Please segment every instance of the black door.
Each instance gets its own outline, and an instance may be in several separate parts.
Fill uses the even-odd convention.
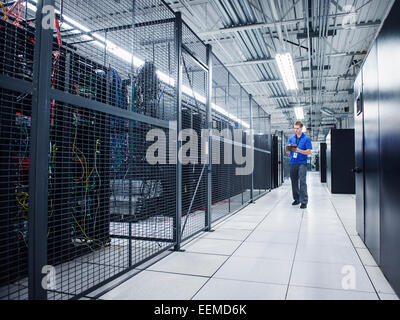
[[[356,229],[362,240],[364,241],[364,225],[365,227],[364,218],[364,174],[363,170],[364,164],[364,116],[363,109],[362,76],[362,72],[360,72],[354,84],[355,102],[354,110],[355,114],[354,127],[355,125],[355,165],[356,203]]]
[[[326,183],[327,181],[327,171],[326,173],[327,167],[327,153],[326,155],[327,149],[327,144],[325,143],[320,143],[320,154],[319,159],[320,165],[319,167],[320,171],[320,175],[321,183]]]
[[[380,205],[379,160],[379,100],[378,77],[377,54],[377,46],[374,44],[363,67],[363,102],[364,124],[364,210],[365,227],[364,228],[365,234],[364,236],[366,245],[378,264],[379,263],[380,241]]]
[[[272,138],[272,188],[276,188],[279,186],[278,181],[278,160],[279,156],[278,154],[279,150],[278,141],[278,136],[274,135]]]

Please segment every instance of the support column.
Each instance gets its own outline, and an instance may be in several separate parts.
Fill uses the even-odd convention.
[[[207,128],[209,132],[208,145],[208,156],[207,179],[207,189],[205,223],[205,231],[211,231],[212,214],[211,210],[212,198],[212,110],[211,106],[212,92],[212,49],[211,45],[207,44],[207,55],[208,77],[207,90],[206,113],[206,118]]]
[[[50,100],[49,93],[51,82],[52,53],[53,31],[51,27],[47,28],[43,28],[42,21],[48,18],[47,13],[43,15],[42,10],[44,6],[52,6],[54,9],[55,0],[39,0],[37,4],[34,54],[33,73],[33,88],[32,103],[31,126],[31,145],[29,175],[29,207],[28,230],[28,295],[29,299],[38,300],[47,300],[47,289],[42,287],[42,269],[47,263],[47,239],[48,217],[48,164],[49,142],[50,129],[49,125],[50,117]]]
[[[251,174],[251,186],[250,193],[251,203],[254,203],[254,163],[255,159],[254,154],[254,141],[253,128],[252,109],[252,96],[253,95],[249,94],[249,99],[250,113],[249,111],[250,117],[250,128],[251,142],[252,140],[251,147],[252,156],[253,166],[253,170]]]
[[[177,106],[176,113],[177,111],[176,144],[176,206],[176,213],[174,229],[174,235],[175,245],[174,250],[179,252],[181,243],[181,237],[182,201],[182,164],[179,158],[179,153],[181,149],[182,145],[181,137],[179,137],[182,129],[182,20],[181,13],[177,11],[176,15],[175,26],[175,56],[177,60],[177,82],[175,87],[177,100]]]

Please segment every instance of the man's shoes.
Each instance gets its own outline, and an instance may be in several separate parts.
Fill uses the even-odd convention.
[[[300,204],[301,203],[295,200],[292,204],[293,206],[296,205]]]
[[[306,209],[307,208],[307,204],[301,204],[300,209]]]

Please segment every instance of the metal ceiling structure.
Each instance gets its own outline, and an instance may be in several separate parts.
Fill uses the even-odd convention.
[[[294,107],[303,106],[305,117],[304,122],[313,141],[323,140],[331,127],[351,127],[353,122],[353,85],[355,77],[394,0],[208,0],[176,0],[166,2],[175,10],[181,11],[186,22],[204,41],[213,45],[213,51],[257,101],[271,116],[273,130],[282,130],[287,133],[291,132],[293,123],[296,119]],[[299,89],[295,91],[287,91],[282,80],[274,58],[276,53],[290,52],[293,58]]]

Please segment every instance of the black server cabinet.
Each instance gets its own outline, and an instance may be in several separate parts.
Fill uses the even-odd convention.
[[[2,210],[0,214],[0,287],[4,284],[17,280],[26,275],[28,264],[27,258],[28,254],[28,227],[29,179],[31,115],[31,95],[21,99],[19,94],[13,91],[5,90],[1,89],[2,97],[0,100],[0,203]]]
[[[397,114],[400,101],[400,63],[398,59],[400,52],[400,24],[398,18],[400,14],[400,2],[395,2],[356,80],[354,88],[355,94],[354,100],[355,110],[356,177],[356,204],[357,230],[395,291],[400,295],[400,256],[398,252],[398,245],[400,241],[400,205],[399,190],[400,173],[398,169],[399,157],[395,147],[400,143],[400,133]]]
[[[327,167],[326,169],[327,163],[326,154],[327,148],[327,144],[325,143],[320,143],[320,150],[319,161],[320,177],[321,183],[326,183],[327,181],[326,173]]]
[[[254,176],[254,189],[261,190],[267,190],[271,188],[272,182],[272,177],[271,154],[264,152],[255,151],[254,156],[254,169],[255,167]],[[255,135],[255,143],[254,147],[267,151],[271,151],[271,145],[272,135]]]
[[[363,77],[362,106],[364,121],[364,136],[363,142],[364,152],[364,165],[362,169],[355,168],[357,172],[364,171],[364,205],[365,243],[377,262],[379,263],[380,227],[380,211],[379,204],[380,200],[379,179],[379,102],[378,76],[377,55],[377,46],[374,44],[364,64],[362,71]],[[362,172],[356,174],[362,176]]]
[[[201,176],[203,164],[201,164],[201,129],[204,128],[205,115],[194,111],[190,108],[186,108],[182,110],[182,129],[192,129],[196,132],[198,141],[197,142],[197,159],[194,159],[196,164],[191,163],[182,165],[182,215],[187,215],[190,205],[193,204],[189,213],[198,210],[205,210],[206,202],[205,198],[206,194],[206,172],[205,170]],[[199,182],[196,194],[195,195],[196,187]],[[197,181],[201,178],[200,182]],[[194,155],[190,155],[191,158]]]
[[[108,244],[110,240],[109,229],[109,182],[108,173],[109,135],[105,129],[109,126],[109,116],[52,100],[50,114],[49,173],[48,178],[48,263],[53,265],[65,262]],[[7,282],[26,276],[27,254],[27,220],[29,197],[28,181],[30,160],[31,95],[18,95],[14,92],[5,91],[1,99],[8,102],[0,106],[1,121],[0,126],[1,139],[0,144],[0,203],[12,209],[8,211],[13,215],[0,215],[0,263],[2,267],[0,279],[11,275]],[[107,94],[106,68],[75,53],[69,45],[58,46],[54,38],[53,63],[52,86],[56,89],[87,97],[105,103]],[[29,26],[19,27],[0,21],[0,34],[2,54],[0,56],[0,73],[30,81],[32,80],[33,40],[34,28]],[[78,158],[88,165],[86,172],[95,172],[94,162],[98,170],[86,180],[87,185],[81,180],[82,168]],[[91,197],[96,204],[90,208],[88,202]],[[15,46],[4,46],[11,42]],[[68,80],[66,70],[70,70]],[[102,73],[95,72],[102,69]]]
[[[218,202],[222,200],[220,184],[219,184],[222,173],[221,167],[220,163],[215,163],[216,158],[212,160],[214,160],[212,166],[212,203],[213,205]],[[218,130],[219,133],[221,129],[221,121],[214,117],[213,118],[213,129]],[[214,139],[212,141],[213,146],[217,144],[221,146],[220,140]],[[220,150],[220,156],[219,160],[220,162],[223,158],[223,150]]]
[[[327,148],[327,182],[329,189],[332,193],[353,194],[355,193],[355,180],[353,171],[355,162],[354,147],[354,129],[332,129],[326,138]]]
[[[263,163],[266,167],[265,187],[265,191],[272,188],[272,177],[270,173],[271,172],[272,158],[272,135],[270,134],[264,134],[266,135],[262,135],[262,143],[263,149],[270,153],[263,153]]]
[[[276,188],[280,186],[279,179],[279,138],[277,135],[273,135],[275,136],[272,136],[272,161],[271,170],[272,188]]]
[[[399,118],[400,90],[400,61],[398,58],[400,55],[400,22],[399,18],[400,12],[400,1],[395,1],[391,11],[385,22],[383,27],[378,37],[378,60],[380,132],[379,136],[380,150],[380,231],[380,267],[399,296],[400,292],[400,256],[399,252],[400,234],[400,185],[399,155],[397,148],[400,142]]]
[[[283,138],[283,132],[281,131],[276,134],[277,142],[276,150],[276,155],[272,154],[273,159],[274,158],[276,169],[276,176],[274,177],[275,181],[276,187],[278,187],[282,185],[284,181],[283,158],[284,151]]]
[[[280,151],[279,166],[280,164],[280,181],[282,185],[284,182],[284,160],[285,148],[285,144],[284,140],[283,131],[281,134]]]
[[[28,267],[28,222],[30,146],[31,112],[32,98],[31,94],[23,94],[10,90],[0,89],[1,93],[0,102],[0,205],[2,209],[0,213],[0,287],[26,275]],[[17,27],[1,19],[0,24],[0,74],[32,82],[33,71],[34,29],[29,27]]]

